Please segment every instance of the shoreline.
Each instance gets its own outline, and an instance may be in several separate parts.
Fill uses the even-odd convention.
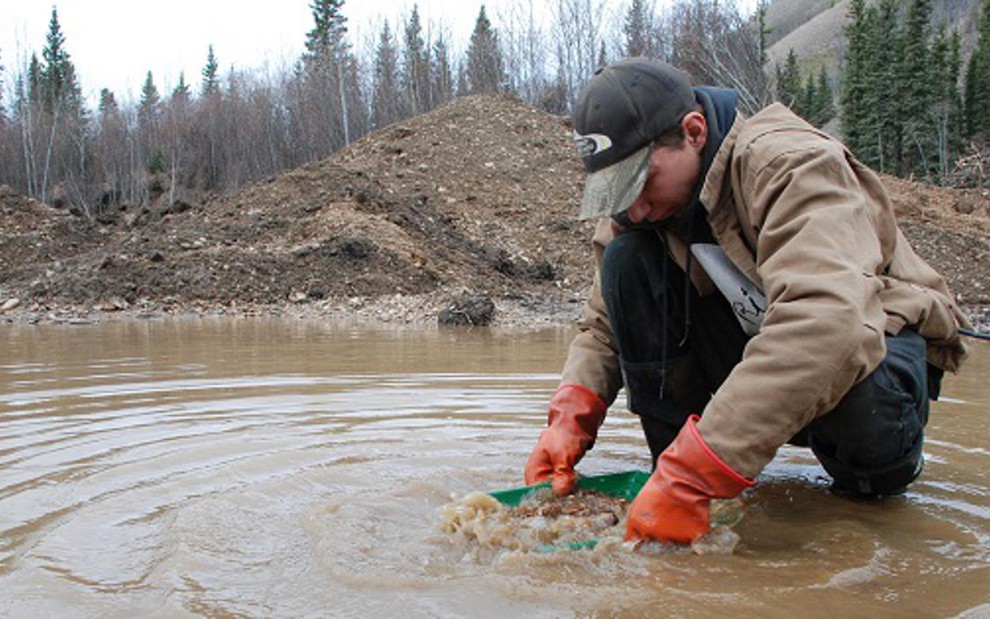
[[[116,322],[209,319],[243,320],[248,319],[301,320],[360,327],[427,329],[452,328],[483,328],[524,332],[534,330],[572,327],[581,314],[582,300],[574,294],[563,293],[554,299],[519,298],[494,300],[496,310],[491,324],[474,326],[440,325],[437,316],[448,305],[449,295],[433,293],[419,295],[393,295],[381,297],[353,297],[343,300],[291,303],[259,304],[241,304],[185,303],[163,304],[144,302],[132,306],[110,303],[94,305],[57,304],[24,306],[18,302],[14,307],[0,311],[0,325],[58,325],[81,326]]]
[[[573,327],[581,314],[584,298],[572,292],[562,292],[554,298],[506,298],[494,300],[496,310],[491,324],[472,326],[440,325],[437,317],[449,301],[450,295],[434,293],[417,295],[396,295],[373,297],[353,297],[343,300],[310,302],[261,304],[231,304],[191,303],[157,304],[145,301],[134,306],[110,303],[86,306],[69,304],[35,305],[26,308],[23,304],[0,299],[0,325],[89,325],[113,322],[206,319],[255,319],[300,320],[361,327],[428,329],[449,328],[483,328],[523,332],[535,330]],[[990,305],[979,304],[959,306],[977,332],[990,334]],[[963,336],[964,341],[972,341],[977,338]]]

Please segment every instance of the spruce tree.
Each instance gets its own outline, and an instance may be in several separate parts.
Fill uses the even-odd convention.
[[[827,71],[823,63],[820,69],[818,77],[816,92],[816,98],[814,104],[814,123],[818,126],[823,126],[831,121],[835,117],[835,112],[833,98],[833,93],[831,88]]]
[[[975,137],[979,131],[980,123],[978,118],[980,114],[979,93],[981,87],[979,53],[979,45],[972,54],[967,65],[964,89],[964,135],[969,138]]]
[[[870,108],[872,91],[874,84],[871,74],[870,41],[874,33],[871,27],[871,11],[866,8],[865,0],[850,0],[848,12],[848,23],[845,28],[846,44],[846,65],[842,83],[841,100],[841,125],[846,144],[856,156],[870,166],[877,166],[880,160],[876,142],[872,139],[871,124],[874,120]]]
[[[817,84],[816,79],[813,75],[809,73],[802,90],[799,105],[795,105],[795,112],[813,125],[818,125],[818,114],[817,110],[818,100]]]
[[[984,146],[990,136],[990,0],[984,0],[981,9],[978,40],[967,66],[965,89],[966,135]]]
[[[778,65],[776,69],[777,89],[777,98],[780,102],[796,111],[800,110],[803,90],[799,68],[797,55],[792,47],[788,53],[783,69]]]
[[[959,87],[962,75],[962,44],[960,35],[958,31],[953,31],[949,43],[949,70],[948,85],[951,89],[952,102],[950,116],[950,141],[949,146],[954,158],[962,152],[965,127],[962,94]]]
[[[940,182],[948,176],[951,163],[959,154],[961,133],[959,124],[960,110],[960,99],[957,85],[959,76],[959,40],[957,32],[952,37],[946,36],[944,24],[937,32],[933,40],[930,54],[931,60],[932,81],[930,85],[933,92],[932,101],[932,108],[929,113],[932,137],[936,151],[931,165],[935,180]]]
[[[961,81],[963,66],[961,48],[961,39],[958,31],[954,31],[949,42],[949,78],[952,82],[952,102],[948,132],[948,148],[952,165],[967,151],[966,138],[970,136],[968,122],[969,77],[968,73]],[[962,81],[963,86],[962,90],[957,86]]]
[[[42,65],[38,58],[36,53],[33,53],[29,62],[27,73],[27,88],[26,99],[29,104],[33,105],[37,105],[42,102],[44,97],[43,90],[44,79]]]
[[[314,22],[314,28],[308,32],[305,44],[308,58],[312,60],[327,56],[334,57],[346,48],[345,37],[347,31],[346,18],[341,11],[345,0],[313,0],[310,6]]]
[[[979,31],[979,52],[977,68],[975,78],[977,86],[976,91],[976,126],[979,133],[980,142],[985,145],[990,139],[990,0],[984,0],[982,8]]]
[[[174,88],[171,94],[171,100],[175,103],[183,106],[189,103],[191,96],[191,92],[188,85],[185,80],[184,76],[184,72],[180,72],[178,84]]]
[[[41,75],[41,97],[46,111],[53,112],[58,108],[63,112],[67,111],[73,113],[82,108],[81,90],[76,79],[75,68],[65,47],[65,39],[58,20],[57,8],[53,6],[46,39],[46,44],[42,51],[44,63]]]
[[[422,29],[419,17],[418,6],[414,4],[413,9],[405,28],[404,48],[403,85],[411,114],[420,114],[430,109],[430,67],[429,54],[422,36]]]
[[[489,93],[495,93],[501,90],[505,81],[502,57],[497,34],[486,14],[485,6],[482,4],[471,36],[467,53],[467,59],[466,80],[470,94]]]
[[[768,39],[772,31],[767,25],[766,17],[768,10],[768,0],[759,0],[756,13],[757,23],[757,32],[758,60],[761,66],[765,66],[769,61],[768,52]]]
[[[432,100],[435,106],[453,99],[454,89],[453,74],[448,47],[445,40],[441,34],[434,43],[432,49],[431,84]]]
[[[142,87],[138,110],[138,114],[139,122],[144,125],[149,125],[155,123],[159,114],[160,102],[160,97],[159,92],[154,82],[152,73],[149,69]]]
[[[380,128],[394,122],[400,118],[397,55],[395,43],[388,22],[384,21],[379,37],[379,42],[376,52],[372,101],[372,116],[373,126]]]
[[[903,57],[904,39],[900,16],[901,11],[900,0],[880,0],[877,7],[869,9],[867,24],[869,32],[868,64],[869,74],[867,96],[863,103],[868,110],[869,124],[868,140],[871,144],[870,152],[875,152],[876,159],[870,162],[881,172],[896,172],[901,169],[904,147],[904,121],[905,113],[902,103],[906,86],[901,79],[901,61]]]
[[[900,95],[901,116],[904,120],[905,140],[905,159],[899,171],[902,176],[912,172],[927,178],[937,157],[937,149],[933,133],[931,110],[935,101],[936,90],[931,85],[939,80],[934,74],[931,53],[928,44],[930,36],[931,0],[912,0],[908,10],[904,33],[904,50],[898,83],[904,87]]]
[[[357,64],[347,40],[347,19],[342,10],[344,0],[314,0],[310,5],[314,23],[313,29],[309,31],[305,42],[306,52],[303,58],[305,79],[311,96],[325,99],[324,120],[317,125],[326,136],[328,141],[327,145],[331,150],[350,143],[351,112],[357,113],[363,106],[357,86]]]
[[[207,59],[201,74],[202,78],[201,87],[201,94],[203,98],[208,99],[220,94],[220,85],[218,73],[218,63],[214,51],[213,45],[211,43],[208,47]]]
[[[113,92],[106,88],[102,88],[100,92],[98,108],[101,123],[105,122],[109,117],[115,114],[119,111],[119,107],[114,96]]]
[[[141,91],[141,96],[138,107],[138,125],[142,147],[146,156],[147,169],[149,173],[156,174],[164,170],[165,166],[164,156],[158,147],[159,121],[161,102],[159,92],[154,82],[152,73],[149,69]]]
[[[310,6],[314,23],[313,27],[307,34],[305,45],[306,50],[304,61],[311,72],[322,73],[324,78],[332,81],[338,79],[342,73],[342,66],[350,52],[350,47],[346,38],[347,31],[346,18],[342,11],[344,0],[313,0]]]

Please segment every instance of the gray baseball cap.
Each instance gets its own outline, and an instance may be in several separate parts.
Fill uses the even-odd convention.
[[[626,210],[642,192],[647,176],[653,141],[682,120],[682,116],[696,107],[696,99],[687,73],[659,60],[644,58],[632,58],[613,63],[598,70],[581,91],[572,114],[574,138],[588,173],[579,218],[584,219],[610,216]]]

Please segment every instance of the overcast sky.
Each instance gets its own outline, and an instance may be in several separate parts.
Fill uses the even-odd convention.
[[[57,6],[59,22],[66,41],[66,48],[78,71],[85,96],[94,101],[100,89],[108,86],[122,102],[137,97],[147,72],[151,69],[158,91],[166,94],[177,83],[180,71],[194,88],[199,84],[200,72],[206,61],[208,46],[213,45],[222,73],[232,67],[244,70],[269,70],[277,74],[302,54],[305,35],[313,26],[309,0],[57,0],[0,0],[0,62],[6,69],[7,80],[24,65],[32,52],[40,54],[43,49],[53,4]],[[343,3],[352,44],[361,49],[363,40],[372,40],[383,17],[396,30],[397,18],[408,16],[415,2],[404,0],[350,0]],[[444,25],[456,51],[464,46],[474,25],[482,0],[416,0],[425,31],[430,23]],[[489,16],[497,28],[500,7],[514,0],[484,0]],[[537,8],[548,5],[551,0],[532,0]],[[740,7],[756,1],[743,0]]]

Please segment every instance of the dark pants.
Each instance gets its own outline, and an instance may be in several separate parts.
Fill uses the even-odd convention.
[[[693,412],[701,414],[707,402],[741,358],[747,339],[724,297],[717,293],[700,298],[693,287],[685,288],[685,273],[668,258],[661,238],[653,231],[631,230],[618,235],[606,248],[602,270],[602,292],[618,348],[629,410],[639,415],[654,462]],[[908,329],[897,336],[886,336],[887,355],[877,369],[848,392],[832,411],[810,423],[791,442],[810,447],[832,479],[835,490],[865,495],[890,494],[902,491],[921,472],[923,429],[929,415],[928,386],[924,339]],[[686,316],[690,315],[689,337],[685,338]],[[690,296],[686,314],[685,294]]]

